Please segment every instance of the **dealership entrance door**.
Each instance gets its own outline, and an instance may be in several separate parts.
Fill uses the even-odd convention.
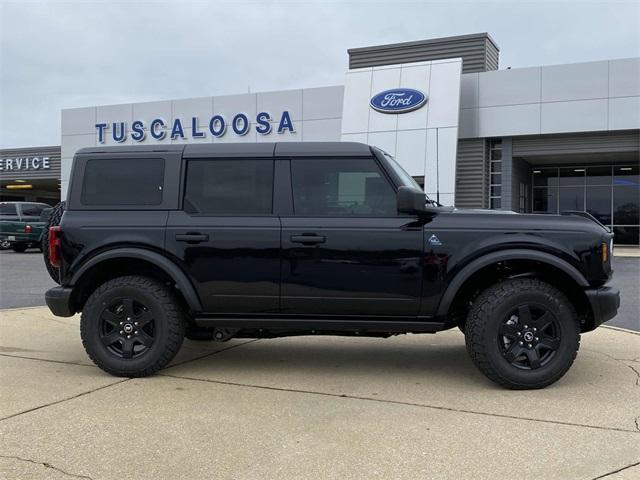
[[[587,211],[605,225],[613,228],[616,243],[622,245],[639,245],[640,225],[640,168],[638,163],[626,163],[622,162],[613,165],[609,164],[568,165],[560,167],[552,166],[532,166],[531,171],[532,196],[531,212],[536,213],[558,213],[570,210]]]
[[[501,202],[500,208],[521,212],[545,214],[558,214],[564,211],[582,211],[590,213],[603,224],[613,229],[615,244],[640,246],[640,130],[621,131],[516,137],[497,139],[488,143],[494,149],[499,149],[499,160],[489,159],[487,170],[491,172],[491,196],[495,187],[499,190],[495,194]],[[500,173],[494,175],[494,170]]]

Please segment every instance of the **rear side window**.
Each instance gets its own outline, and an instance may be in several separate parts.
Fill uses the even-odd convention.
[[[394,189],[373,159],[347,159],[312,159],[291,161],[294,208],[296,215],[341,216],[378,216],[382,217],[397,216],[397,197]]]
[[[185,211],[196,214],[209,215],[267,215],[272,213],[273,179],[273,160],[237,159],[212,159],[210,160],[192,160],[188,162],[184,206]]]
[[[21,204],[22,214],[25,216],[29,216],[40,217],[42,211],[48,206],[40,204],[27,204]]]
[[[164,159],[94,159],[87,162],[85,167],[81,199],[83,204],[88,206],[119,205],[158,205],[162,203],[162,195],[164,176]]]
[[[7,203],[0,203],[0,215],[10,215],[14,216],[17,215],[16,206],[15,204]]]

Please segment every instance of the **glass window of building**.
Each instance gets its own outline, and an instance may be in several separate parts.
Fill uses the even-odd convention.
[[[640,165],[595,165],[590,166],[534,167],[532,171],[533,194],[532,207],[534,213],[558,214],[564,211],[587,211],[603,224],[613,229],[616,243],[622,245],[639,245],[640,219]]]

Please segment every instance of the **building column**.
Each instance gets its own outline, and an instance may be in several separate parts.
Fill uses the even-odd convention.
[[[513,158],[512,137],[502,137],[502,151],[501,200],[501,210],[518,211],[518,206],[513,204],[513,196],[514,188],[517,189],[518,185],[513,185]]]

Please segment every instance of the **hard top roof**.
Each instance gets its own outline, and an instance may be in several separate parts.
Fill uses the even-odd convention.
[[[203,144],[169,145],[150,145],[95,147],[88,147],[78,150],[76,154],[94,154],[150,152],[183,152],[183,158],[222,157],[260,157],[341,156],[366,156],[371,154],[370,148],[367,144],[352,142],[275,142],[273,143],[225,143]]]

